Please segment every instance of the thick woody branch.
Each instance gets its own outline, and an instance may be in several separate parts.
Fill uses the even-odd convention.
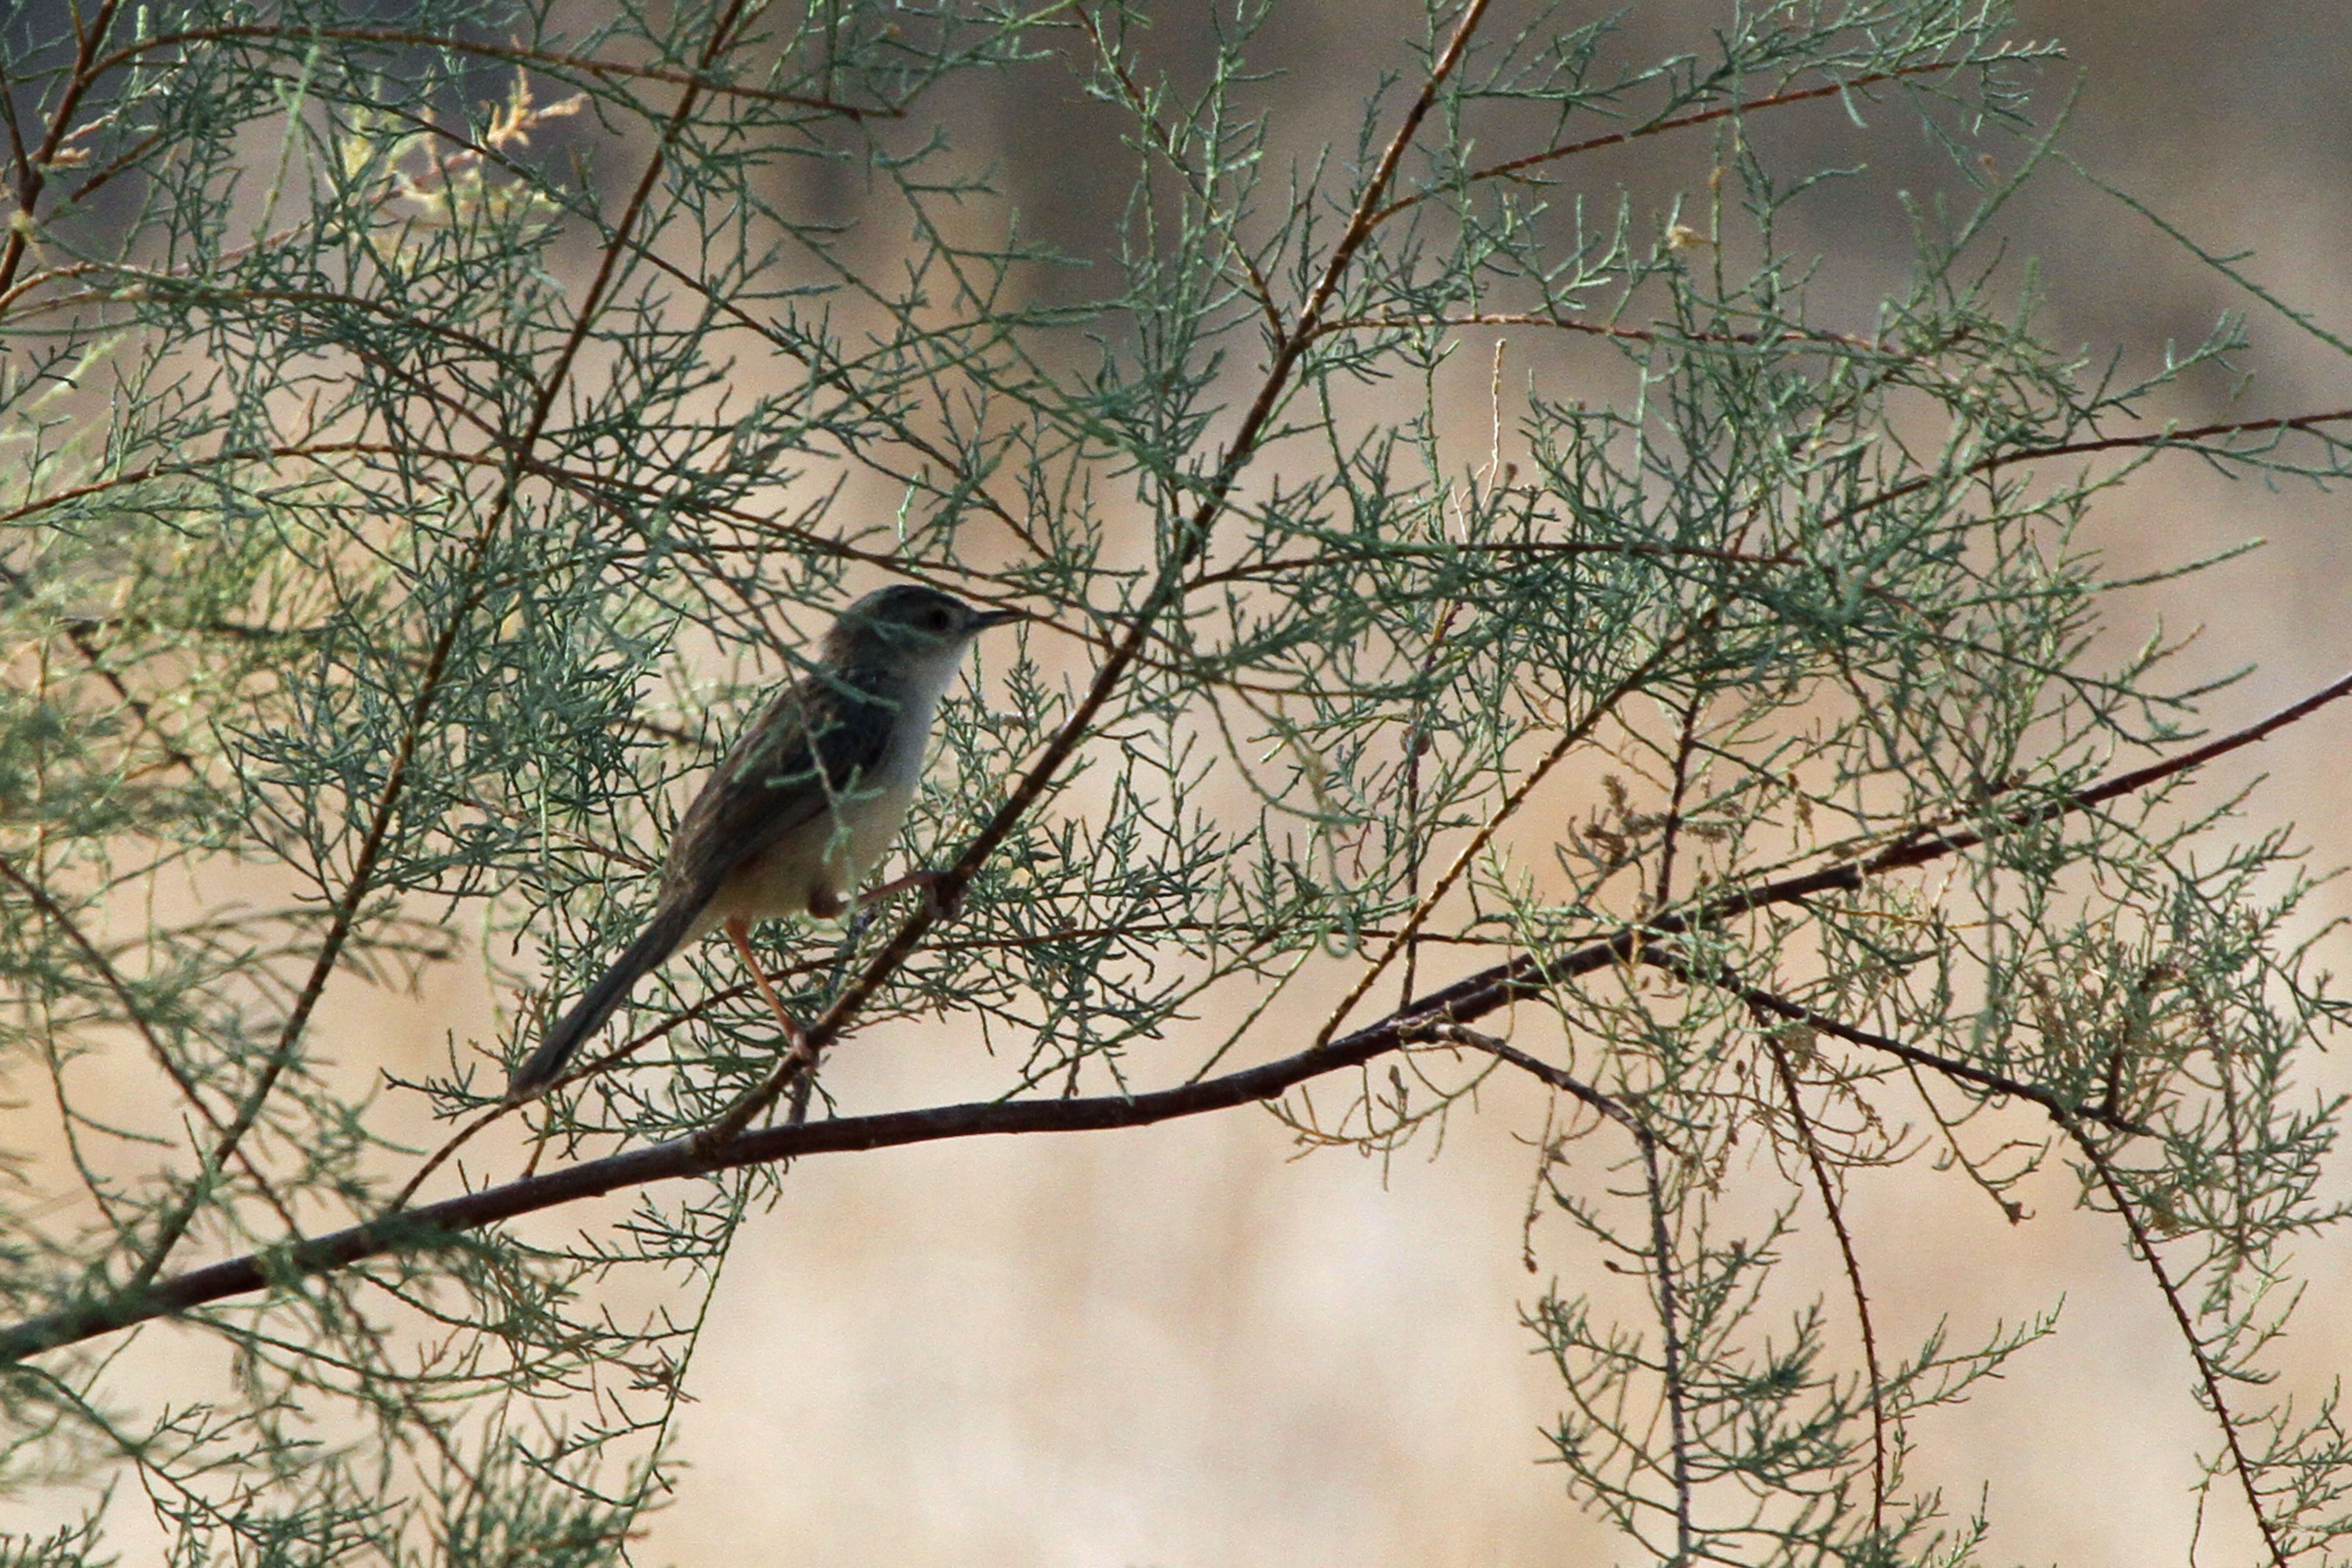
[[[713,1151],[693,1136],[581,1163],[469,1194],[278,1249],[200,1268],[151,1286],[63,1310],[0,1333],[0,1363],[258,1289],[275,1280],[335,1270],[377,1257],[441,1247],[471,1231],[520,1215],[646,1184],[827,1152],[863,1151],[981,1135],[1106,1130],[1147,1125],[1273,1099],[1300,1083],[1438,1037],[1443,1026],[1429,1016],[1453,1011],[1475,1017],[1505,1005],[1509,994],[1468,984],[1424,998],[1413,1016],[1390,1018],[1324,1047],[1201,1082],[1139,1095],[974,1103],[771,1127],[746,1132]]]
[[[263,1288],[274,1279],[332,1270],[375,1257],[439,1246],[489,1224],[618,1190],[823,1152],[857,1151],[981,1135],[1101,1130],[1146,1125],[1270,1100],[1309,1079],[1414,1045],[1463,1037],[1457,1026],[1544,993],[1560,981],[1654,954],[1688,968],[1656,940],[1750,910],[1858,886],[1888,870],[1919,866],[1983,842],[1985,834],[1969,829],[1902,841],[1870,857],[1724,895],[1686,914],[1660,915],[1649,926],[1553,953],[1527,955],[1466,977],[1329,1045],[1213,1079],[1140,1095],[969,1104],[747,1131],[720,1142],[698,1135],[593,1161],[444,1201],[268,1253],[232,1259],[62,1310],[0,1332],[0,1364]],[[2352,692],[2352,674],[2257,722],[2178,756],[2115,776],[2087,790],[1997,818],[2012,828],[2060,817],[2147,787],[2265,737]],[[2049,1091],[1848,1026],[1729,977],[1748,1005],[1991,1089],[2038,1103],[2063,1121],[2092,1121],[2137,1133],[2146,1130],[2101,1109],[2071,1106]]]

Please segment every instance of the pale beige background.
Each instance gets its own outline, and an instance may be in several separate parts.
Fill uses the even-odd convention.
[[[1284,1130],[1255,1110],[1134,1133],[971,1142],[805,1163],[775,1210],[752,1221],[726,1272],[678,1426],[679,1489],[637,1547],[641,1562],[909,1568],[1528,1568],[1636,1560],[1577,1514],[1542,1458],[1558,1384],[1517,1316],[1549,1277],[1589,1259],[1554,1226],[1538,1231],[1542,1276],[1522,1267],[1520,1219],[1543,1100],[1514,1081],[1454,1130],[1441,1158],[1381,1166],[1341,1153],[1297,1160]],[[1922,1170],[1861,1187],[1852,1210],[1891,1347],[1948,1318],[1959,1341],[2065,1299],[2062,1333],[1965,1409],[1920,1423],[1915,1473],[1963,1517],[1989,1487],[1992,1560],[2112,1567],[2185,1560],[2191,1450],[2213,1440],[2189,1397],[2189,1364],[2108,1219],[2073,1211],[2063,1176],[2032,1191],[2032,1221],[2011,1229],[1980,1196]],[[2093,1],[2026,5],[2021,34],[2065,38],[2086,79],[2074,144],[2101,172],[2147,195],[2215,249],[2259,248],[2251,268],[2338,330],[2350,330],[2351,6]],[[2135,641],[2156,617],[2209,626],[2198,668],[2261,667],[2216,712],[2248,719],[2352,663],[2342,498],[2225,484],[2177,458],[2098,520],[2105,540],[2136,569],[2258,533],[2272,546],[2195,586],[2135,598],[2116,636]],[[2014,211],[2022,249],[2046,258],[2051,336],[2095,347],[2194,340],[2234,300],[2087,189],[2058,174]],[[998,155],[1028,221],[1079,250],[1124,196],[1124,163],[1087,153],[1108,121],[1039,74],[1022,84],[958,88],[933,109]],[[1831,286],[1851,291],[1860,320],[1907,254],[1891,193],[1923,163],[1906,115],[1884,109],[1864,150],[1877,167],[1819,222]],[[1341,111],[1410,24],[1391,5],[1302,6],[1267,42],[1309,121]],[[2209,792],[2269,770],[2254,816],[2304,823],[2322,865],[2352,859],[2340,753],[2348,711],[2310,721],[2206,783]],[[413,1006],[351,987],[334,1016],[344,1052],[414,1077],[486,1021],[473,987],[456,976]],[[850,1109],[950,1100],[987,1081],[971,1041],[902,1033],[845,1048],[827,1080]],[[2259,321],[2250,414],[2352,405],[2345,363]],[[2303,1388],[2323,1389],[2352,1331],[2335,1247],[2303,1260],[2321,1282],[2280,1360]],[[1642,8],[1630,52],[1681,47],[1722,7],[1691,2]],[[1806,122],[1824,161],[1852,162],[1856,145],[1832,110]],[[2244,1561],[2237,1521],[2218,1520],[2200,1562]],[[1664,188],[1631,154],[1591,176]],[[1153,43],[1181,55],[1188,24],[1169,6]],[[2151,416],[2229,416],[2185,397]],[[2063,65],[2042,73],[2053,100],[2072,78]]]

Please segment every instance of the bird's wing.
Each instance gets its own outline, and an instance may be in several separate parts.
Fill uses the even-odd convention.
[[[831,810],[835,802],[871,787],[866,781],[886,751],[896,705],[860,691],[838,677],[813,674],[782,691],[711,774],[678,824],[665,867],[663,903],[700,909],[739,867]]]
[[[741,864],[828,812],[835,799],[861,792],[887,745],[897,708],[836,676],[814,675],[782,692],[712,773],[673,835],[656,912],[635,940],[551,1030],[509,1080],[509,1099],[526,1100],[559,1077],[584,1040],[603,1026],[637,981],[674,952],[710,900]]]

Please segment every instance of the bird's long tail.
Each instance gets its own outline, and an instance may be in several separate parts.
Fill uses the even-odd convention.
[[[698,911],[691,904],[663,907],[611,966],[548,1034],[535,1051],[513,1072],[507,1099],[516,1102],[536,1094],[560,1076],[581,1045],[603,1026],[639,979],[667,960],[685,940]]]

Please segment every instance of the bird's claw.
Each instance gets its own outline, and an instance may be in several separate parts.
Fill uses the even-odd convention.
[[[952,879],[950,872],[925,868],[911,870],[884,885],[861,894],[857,903],[864,910],[898,892],[919,888],[927,916],[935,922],[953,920],[961,912],[966,890],[965,884]]]
[[[926,870],[912,874],[915,884],[921,889],[925,910],[934,921],[948,921],[956,919],[961,912],[967,889],[965,883],[952,879],[947,872]]]

